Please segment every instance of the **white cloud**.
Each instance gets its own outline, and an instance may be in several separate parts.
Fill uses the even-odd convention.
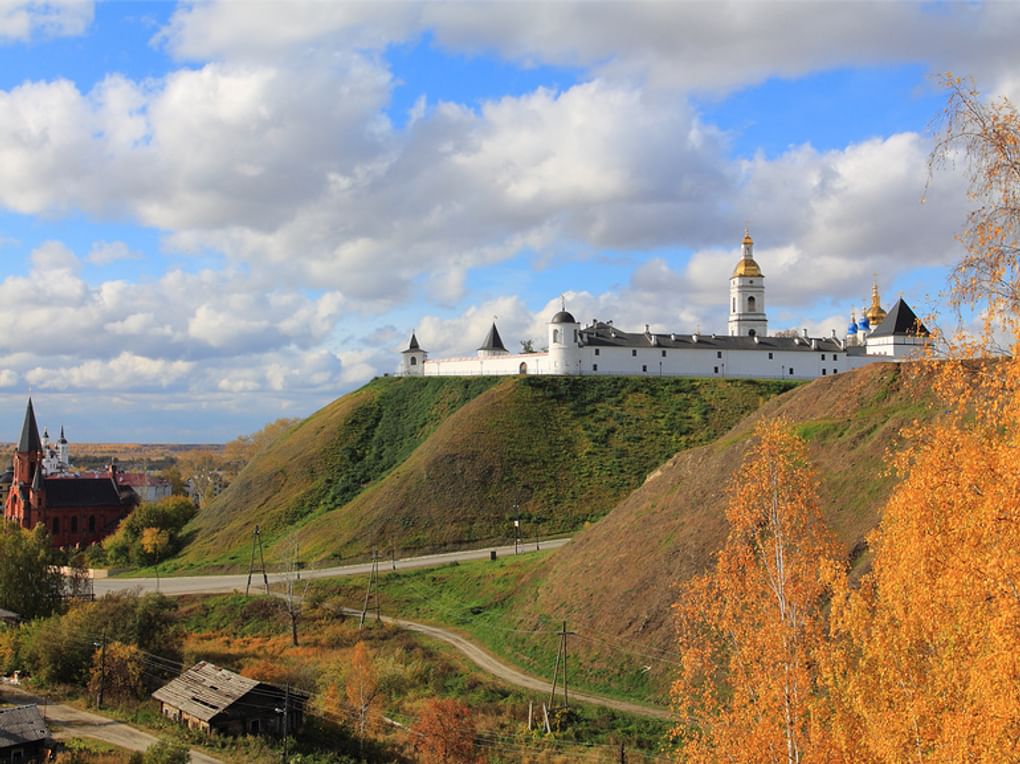
[[[98,265],[107,265],[115,262],[127,260],[137,260],[142,258],[141,253],[131,250],[126,243],[119,241],[106,242],[100,241],[93,244],[86,258],[89,262]]]
[[[93,19],[94,8],[92,0],[0,0],[0,42],[27,41],[37,36],[48,37],[78,36],[84,33]]]
[[[189,3],[177,9],[167,26],[156,36],[156,41],[163,44],[177,57],[204,59],[224,57],[239,58],[263,57],[280,53],[287,48],[306,48],[327,39],[334,45],[358,49],[380,49],[393,41],[408,38],[419,25],[420,5],[403,2],[275,2],[271,0],[250,0],[242,5],[229,2]]]
[[[170,361],[123,352],[108,361],[88,360],[74,366],[61,368],[33,368],[25,374],[27,381],[38,388],[63,390],[70,388],[105,390],[147,388],[162,388],[170,386],[181,379],[193,369],[194,363],[183,361]]]

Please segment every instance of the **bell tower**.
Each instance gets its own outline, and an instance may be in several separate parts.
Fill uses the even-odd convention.
[[[764,276],[759,266],[753,257],[753,241],[746,228],[742,243],[742,257],[735,267],[730,280],[730,309],[728,327],[730,336],[767,336],[767,317],[765,311],[765,297]]]

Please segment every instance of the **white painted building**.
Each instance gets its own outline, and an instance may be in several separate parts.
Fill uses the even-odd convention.
[[[767,336],[764,275],[753,257],[753,241],[746,231],[741,256],[730,279],[730,308],[727,334],[704,334],[652,333],[646,324],[644,332],[628,332],[616,328],[611,321],[594,320],[583,326],[563,307],[548,323],[548,352],[511,354],[504,346],[494,323],[475,355],[431,360],[414,333],[402,356],[398,374],[406,376],[465,376],[529,374],[552,375],[618,375],[806,379],[842,373],[876,361],[902,360],[917,355],[928,342],[929,332],[901,298],[887,315],[880,305],[877,284],[872,291],[872,304],[859,321],[853,316],[845,337],[809,337],[805,330],[801,336]]]

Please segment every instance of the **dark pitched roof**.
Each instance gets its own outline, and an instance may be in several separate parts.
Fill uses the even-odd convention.
[[[24,705],[6,709],[0,709],[0,749],[13,746],[47,740],[50,735],[49,731],[36,705]]]
[[[478,350],[497,350],[506,352],[506,349],[497,330],[495,323],[493,323],[482,345]]]
[[[414,332],[412,333],[407,350],[402,351],[403,353],[407,353],[421,350],[419,343]]]
[[[79,477],[54,478],[44,479],[45,500],[46,506],[51,508],[115,506],[129,504],[137,497],[129,487],[119,488],[110,477],[95,478]]]
[[[16,613],[12,611],[0,608],[0,622],[12,624],[16,624],[20,620],[20,616]]]
[[[770,336],[757,338],[745,336],[691,334],[662,334],[625,332],[603,322],[599,322],[580,331],[580,338],[583,345],[602,347],[677,349],[760,350],[812,352],[847,352],[836,339],[828,338],[780,337]]]
[[[231,706],[251,691],[260,687],[269,692],[283,693],[282,689],[235,673],[204,661],[197,664],[153,693],[152,697],[203,721],[208,721]],[[292,688],[289,693],[299,703],[309,698],[308,694]]]
[[[31,398],[29,398],[22,430],[18,447],[18,452],[34,452],[42,450],[42,445],[37,425]]]
[[[886,316],[884,320],[871,333],[870,337],[879,337],[899,335],[904,336],[929,336],[930,332],[918,318],[914,312],[901,297]]]

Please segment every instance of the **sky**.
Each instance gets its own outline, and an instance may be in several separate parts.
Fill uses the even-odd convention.
[[[0,385],[0,440],[15,440],[30,393],[41,424],[81,442],[223,442],[280,417],[301,417],[395,367],[412,331],[433,357],[474,352],[493,319],[511,350],[530,337],[540,347],[561,298],[582,323],[597,317],[626,329],[726,332],[728,282],[746,226],[765,276],[770,329],[805,328],[816,334],[843,333],[851,311],[867,303],[876,278],[887,308],[901,295],[923,316],[939,309],[946,275],[961,253],[956,239],[969,207],[964,161],[929,178],[928,158],[946,97],[939,73],[966,74],[987,95],[1020,99],[1015,40],[1020,36],[1020,3],[805,2],[685,3],[316,2],[92,3],[85,0],[0,1]]]

